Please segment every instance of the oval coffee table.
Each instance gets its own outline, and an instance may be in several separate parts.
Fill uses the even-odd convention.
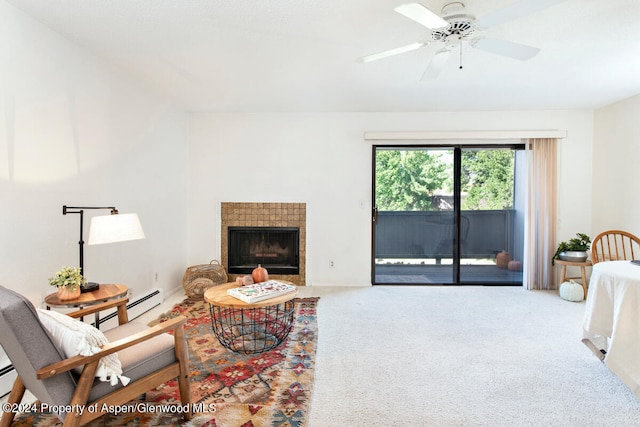
[[[227,294],[227,290],[239,286],[234,282],[211,287],[204,294],[204,298],[210,305],[213,332],[224,347],[234,352],[248,354],[259,353],[273,349],[282,343],[287,337],[293,325],[294,315],[294,301],[297,291],[269,299],[250,304],[242,301]]]

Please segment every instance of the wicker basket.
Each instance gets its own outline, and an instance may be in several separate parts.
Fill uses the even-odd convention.
[[[182,280],[182,284],[186,294],[190,297],[202,297],[207,289],[213,286],[223,284],[228,282],[228,278],[225,269],[217,260],[213,260],[208,264],[191,266],[186,269]]]

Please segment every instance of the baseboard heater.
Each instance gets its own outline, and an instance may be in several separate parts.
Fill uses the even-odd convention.
[[[156,289],[146,293],[132,301],[129,301],[127,305],[128,319],[132,320],[159,305],[163,302],[162,290]],[[17,375],[3,349],[0,346],[0,396],[4,396],[10,392]],[[101,312],[100,325],[100,330],[108,330],[118,325],[116,308],[108,311]],[[88,323],[95,325],[94,317],[91,315],[83,319]]]
[[[17,377],[17,373],[13,367],[10,363],[8,357],[4,354],[4,350],[0,349],[1,354],[2,352],[2,361],[8,364],[0,368],[0,395],[4,396],[10,392],[14,382]]]
[[[127,305],[127,311],[129,320],[134,319],[162,303],[163,299],[161,290],[155,289],[138,298],[133,301],[129,301]],[[118,325],[117,309],[105,311],[100,313],[100,330],[108,330]],[[95,322],[93,316],[91,315],[84,319],[95,326]]]

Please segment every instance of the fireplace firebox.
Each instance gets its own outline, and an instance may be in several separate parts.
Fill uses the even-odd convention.
[[[228,273],[233,274],[249,274],[259,264],[266,268],[270,274],[278,274],[295,275],[299,274],[299,227],[235,227],[229,226],[228,231]]]

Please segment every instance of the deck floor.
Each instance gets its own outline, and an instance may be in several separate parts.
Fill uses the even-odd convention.
[[[391,264],[376,264],[375,271],[375,284],[453,284],[453,265]],[[522,271],[513,271],[499,268],[494,265],[460,265],[460,284],[522,284]]]

